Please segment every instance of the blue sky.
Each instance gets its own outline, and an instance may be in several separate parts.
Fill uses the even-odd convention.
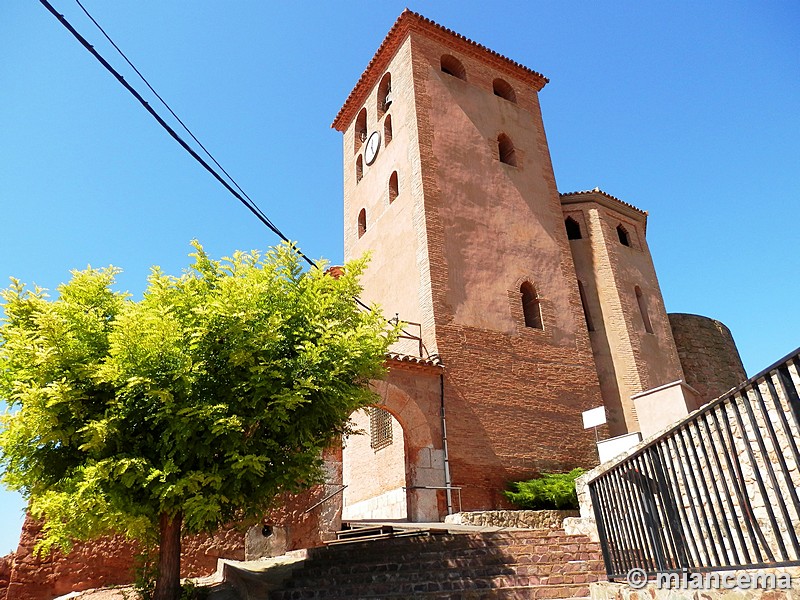
[[[791,0],[768,2],[416,2],[410,8],[551,78],[540,97],[559,190],[564,192],[598,187],[649,212],[648,238],[668,311],[705,314],[729,325],[751,375],[800,345],[797,218],[800,165],[800,5]],[[270,245],[277,240],[180,149],[39,3],[14,0],[0,4],[0,286],[12,276],[50,288],[69,278],[69,269],[113,264],[125,269],[118,286],[139,295],[151,264],[174,273],[186,265],[190,239],[197,238],[215,255]],[[84,4],[197,135],[280,228],[310,255],[338,262],[342,256],[341,136],[328,126],[404,4],[400,2],[297,3],[128,0],[84,0]],[[23,502],[17,495],[0,492],[0,554],[16,548]],[[122,64],[72,0],[52,2],[116,66]]]

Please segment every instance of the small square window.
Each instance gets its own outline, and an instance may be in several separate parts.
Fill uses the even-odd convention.
[[[392,415],[387,411],[377,407],[370,407],[370,445],[372,449],[377,450],[390,446],[393,442]]]

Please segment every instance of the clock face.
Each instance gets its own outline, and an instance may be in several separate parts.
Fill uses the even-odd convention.
[[[366,165],[371,165],[374,161],[380,147],[381,137],[379,132],[377,130],[371,134],[366,143],[366,147],[364,153]]]

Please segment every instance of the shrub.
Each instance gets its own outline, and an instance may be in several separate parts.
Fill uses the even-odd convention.
[[[520,508],[537,510],[552,509],[578,509],[578,501],[575,486],[575,479],[585,473],[585,469],[577,468],[567,473],[543,473],[540,477],[526,481],[513,482],[509,484],[510,490],[504,492],[505,496],[515,505]]]

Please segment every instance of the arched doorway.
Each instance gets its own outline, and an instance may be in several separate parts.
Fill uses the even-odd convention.
[[[435,366],[408,365],[399,360],[392,360],[385,380],[371,382],[371,386],[380,399],[379,406],[354,413],[355,429],[363,434],[347,436],[342,453],[343,483],[347,486],[342,493],[343,520],[407,520],[413,522],[437,522],[447,511],[446,495],[442,489],[446,482],[441,423],[441,394],[440,369]],[[388,423],[391,423],[391,445],[387,441]],[[373,438],[371,426],[376,430]],[[383,412],[373,412],[374,408]]]
[[[357,412],[350,416],[357,433],[345,437],[343,451],[343,480],[347,487],[343,492],[343,520],[408,520],[405,442],[401,423],[387,410],[377,405]]]

